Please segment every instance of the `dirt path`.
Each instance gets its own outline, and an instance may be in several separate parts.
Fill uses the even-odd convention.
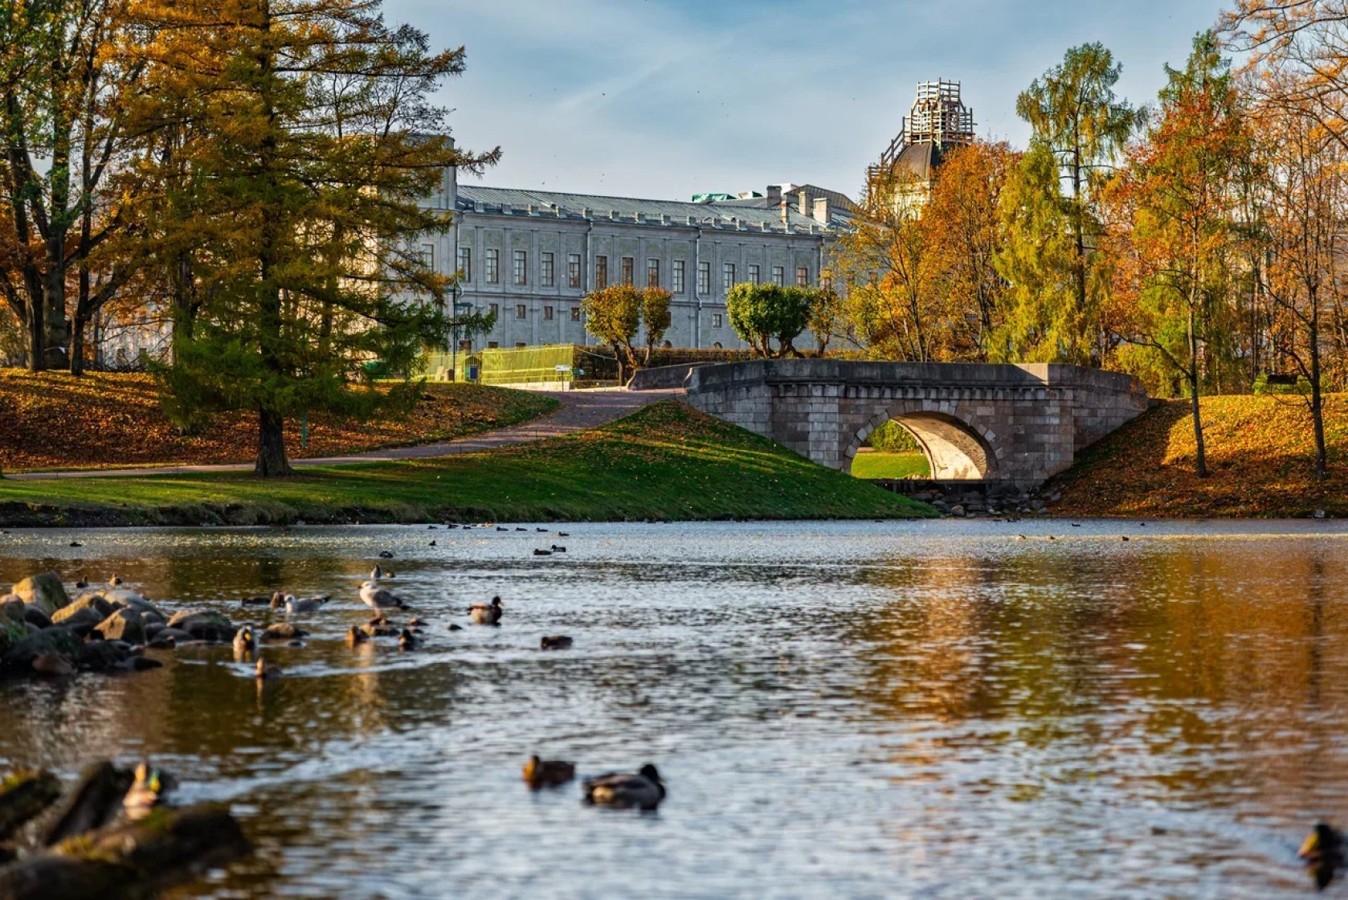
[[[600,426],[656,402],[682,395],[681,390],[650,390],[635,392],[620,390],[595,390],[589,391],[548,392],[562,404],[553,413],[525,423],[446,442],[376,450],[334,457],[292,460],[291,465],[298,468],[346,463],[375,462],[434,457],[482,451],[504,446],[545,439]],[[25,480],[127,476],[145,476],[238,471],[252,471],[253,463],[186,465],[118,469],[5,473],[6,479]]]

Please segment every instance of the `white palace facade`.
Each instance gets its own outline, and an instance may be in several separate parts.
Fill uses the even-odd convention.
[[[459,184],[452,168],[428,205],[454,211],[452,227],[444,234],[428,238],[419,250],[439,272],[460,274],[457,312],[496,313],[494,329],[459,342],[460,351],[560,343],[595,344],[595,339],[586,333],[581,301],[587,292],[611,284],[659,285],[672,293],[672,324],[665,337],[670,346],[704,348],[744,346],[728,323],[724,304],[728,287],[744,281],[818,286],[827,246],[855,208],[843,194],[806,185],[770,185],[765,192],[691,202],[624,198]]]

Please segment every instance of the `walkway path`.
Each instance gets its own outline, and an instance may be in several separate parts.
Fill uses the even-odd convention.
[[[445,442],[376,450],[335,457],[297,459],[291,460],[292,467],[301,467],[425,458],[476,452],[549,438],[597,427],[627,415],[647,405],[682,395],[683,390],[649,390],[637,392],[622,390],[547,392],[561,403],[560,407],[551,414],[517,425]],[[254,463],[187,465],[114,469],[5,473],[6,479],[27,480],[124,476],[145,476],[239,471],[252,471]]]

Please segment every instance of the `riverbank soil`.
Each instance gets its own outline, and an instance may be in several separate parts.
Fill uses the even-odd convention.
[[[79,379],[62,372],[31,373],[18,369],[0,369],[0,464],[5,472],[50,469],[92,469],[149,465],[230,463],[251,462],[256,454],[256,421],[252,413],[216,414],[198,435],[182,435],[161,410],[154,380],[144,373],[89,373]],[[476,385],[427,382],[420,401],[407,417],[360,422],[316,414],[307,420],[307,447],[300,433],[305,424],[299,417],[287,421],[286,446],[293,459],[334,456],[369,450],[448,440],[529,420],[557,408],[556,400],[537,393]]]
[[[1311,420],[1304,399],[1295,395],[1228,395],[1202,398],[1200,404],[1210,476],[1203,480],[1194,475],[1195,443],[1189,400],[1164,401],[1080,454],[1076,465],[1051,483],[1044,491],[1061,491],[1061,499],[1050,506],[1053,513],[1068,516],[1197,517],[1302,517],[1315,515],[1317,510],[1333,518],[1348,517],[1348,394],[1325,395],[1325,425],[1329,478],[1326,482],[1315,482]]]

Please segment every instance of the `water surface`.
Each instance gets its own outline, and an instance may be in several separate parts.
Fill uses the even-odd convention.
[[[326,611],[297,620],[313,632],[303,647],[266,650],[286,677],[261,689],[227,646],[179,648],[159,671],[0,685],[0,767],[41,764],[71,777],[89,759],[152,757],[181,778],[180,801],[228,800],[259,852],[179,893],[186,896],[920,897],[1278,897],[1311,893],[1294,851],[1315,818],[1348,822],[1348,528],[1334,523],[945,522],[597,525],[506,532],[417,527],[16,531],[0,537],[0,585],[45,568],[98,581],[115,571],[167,608],[214,608],[263,625],[271,613],[238,609],[238,597],[279,589],[336,595]],[[576,761],[582,774],[658,764],[671,793],[656,815],[585,809],[577,785],[530,794],[518,777],[529,752]],[[368,616],[355,591],[383,548],[394,552],[395,585],[430,623],[424,650],[401,654],[390,639],[352,650],[341,637]],[[507,609],[501,628],[470,626],[464,608],[499,593]],[[542,634],[573,635],[571,651],[540,652]],[[532,555],[557,542],[567,553]]]

